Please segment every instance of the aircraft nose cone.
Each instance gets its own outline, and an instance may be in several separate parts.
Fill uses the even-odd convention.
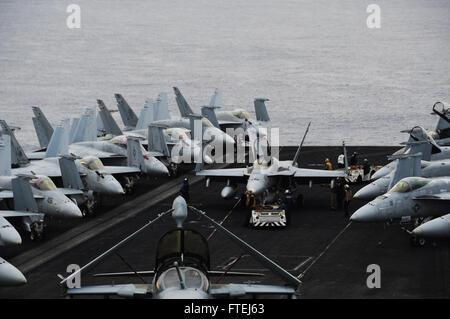
[[[374,180],[375,180],[387,175],[388,174],[395,169],[391,166],[394,164],[390,163],[392,164],[383,167],[378,170],[373,174],[371,179]]]
[[[6,227],[1,230],[0,235],[0,244],[4,245],[5,246],[15,245],[19,245],[23,242],[22,241],[21,237],[17,231],[14,227]]]
[[[73,218],[82,218],[83,216],[81,211],[77,205],[73,202],[71,200],[67,200],[62,206],[59,210],[60,215],[64,216],[62,217]]]
[[[158,160],[154,158],[151,158],[154,160],[149,161],[145,161],[145,169],[147,174],[156,176],[169,175],[169,172],[167,168],[163,163]]]
[[[15,286],[22,285],[27,283],[27,281],[24,275],[15,267],[6,261],[0,258],[0,286]]]
[[[413,234],[420,237],[430,237],[443,238],[450,237],[450,214],[434,219],[423,224],[419,226],[413,230]]]
[[[376,185],[378,184],[373,183],[371,183],[358,190],[353,197],[359,199],[372,199],[384,193],[381,188]]]
[[[360,208],[354,213],[352,215],[350,218],[351,221],[360,222],[372,222],[379,221],[380,219],[380,215],[376,207],[369,204],[367,204]]]
[[[125,192],[122,186],[115,178],[111,178],[103,184],[104,194],[113,195],[121,195],[125,194]]]
[[[249,182],[247,185],[247,192],[249,193],[253,193],[254,195],[258,195],[264,192],[265,190],[264,184],[260,183]]]

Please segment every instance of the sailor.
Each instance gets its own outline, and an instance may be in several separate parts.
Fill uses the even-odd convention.
[[[337,209],[340,210],[343,208],[343,202],[345,195],[344,183],[341,178],[337,178],[335,185],[335,190],[337,205]]]
[[[344,189],[345,187],[344,205],[344,211],[346,218],[349,214],[349,205],[352,198],[352,192],[348,184],[345,184]]]
[[[363,168],[364,180],[369,180],[370,178],[370,166],[369,162],[367,158],[365,158],[363,162]]]
[[[326,169],[328,170],[332,170],[333,168],[332,169],[332,164],[328,158],[326,158],[325,161]]]
[[[293,202],[292,195],[289,189],[286,189],[284,199],[284,205],[286,209],[286,212],[289,213],[291,212],[293,206]]]
[[[344,168],[345,166],[344,154],[340,154],[338,157],[337,161],[338,165],[338,168]]]
[[[336,210],[335,203],[335,198],[336,186],[336,182],[334,181],[333,183],[333,180],[330,184],[330,210]]]
[[[190,200],[189,187],[188,179],[186,178],[185,178],[180,187],[180,193],[183,198],[188,202]]]
[[[358,165],[358,153],[356,152],[354,152],[351,157],[350,160],[350,166],[354,166]]]
[[[248,191],[247,195],[246,206],[247,207],[249,207],[253,209],[256,207],[256,200],[255,196],[252,191]]]

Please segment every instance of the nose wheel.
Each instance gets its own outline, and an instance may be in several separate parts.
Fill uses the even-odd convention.
[[[82,206],[81,210],[83,217],[85,217],[94,215],[96,206],[97,206],[97,201],[94,199],[88,199]]]
[[[175,163],[170,163],[169,168],[168,166],[169,172],[171,177],[177,177],[178,175],[178,165]]]
[[[123,187],[126,194],[132,194],[133,192],[133,188],[137,180],[138,179],[130,176],[125,176],[124,178],[123,176],[121,183]]]
[[[33,241],[42,241],[44,238],[44,223],[42,222],[35,222],[30,225],[30,239]]]

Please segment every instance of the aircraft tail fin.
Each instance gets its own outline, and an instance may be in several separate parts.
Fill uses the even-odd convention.
[[[154,110],[153,117],[154,121],[170,119],[169,111],[168,106],[168,98],[166,93],[163,92],[159,94],[155,104],[154,105]]]
[[[23,149],[17,140],[12,130],[4,120],[0,120],[0,126],[2,127],[3,133],[10,136],[11,146],[11,164],[20,166],[25,165],[29,163],[29,160],[25,154],[24,150]]]
[[[270,117],[269,117],[265,103],[265,102],[270,100],[262,98],[257,98],[254,100],[254,104],[257,121],[264,122],[266,122],[270,121]]]
[[[153,116],[154,110],[154,105],[152,99],[147,98],[145,102],[144,106],[141,110],[135,130],[140,130],[144,129],[149,126],[148,125],[154,121],[154,114]]]
[[[36,106],[33,106],[32,109],[34,116],[32,119],[39,142],[41,148],[46,148],[54,131],[53,128],[40,108]]]
[[[140,142],[138,138],[129,136],[127,138],[127,164],[128,166],[137,167],[141,169],[141,171],[143,171],[145,166],[144,160],[141,143]]]
[[[148,151],[151,152],[157,152],[161,153],[165,156],[170,157],[170,153],[167,145],[163,130],[163,127],[162,127],[152,124],[148,126]]]
[[[292,161],[292,165],[298,167],[298,161],[300,153],[302,147],[307,134],[308,133],[311,122],[309,122],[309,123],[302,139],[301,143],[298,148],[296,152]]]
[[[12,190],[14,198],[14,209],[17,211],[25,211],[38,212],[38,207],[33,195],[31,187],[27,180],[23,178],[17,177],[12,180]]]
[[[115,96],[117,102],[117,106],[120,113],[120,115],[124,124],[127,128],[135,128],[137,124],[138,120],[138,119],[135,113],[121,94],[116,93]]]
[[[190,114],[189,116],[190,124],[191,138],[193,141],[197,141],[202,143],[203,139],[203,133],[202,116],[197,114]]]
[[[75,119],[72,124],[71,132],[70,134],[74,136],[70,140],[71,143],[87,141],[95,141],[97,138],[97,121],[94,107],[90,107],[85,110],[85,113],[81,116],[79,120]]]
[[[421,153],[422,155],[422,159],[428,161],[430,161],[431,157],[431,154],[433,145],[428,141],[418,141],[416,142],[409,142],[408,141],[407,146],[409,146],[409,149],[406,154],[412,154]]]
[[[441,102],[436,102],[433,106],[433,113],[438,115],[439,117],[436,127],[436,131],[439,130],[444,130],[450,128],[450,119],[449,117],[450,109],[446,109],[443,103]],[[440,107],[440,110],[436,109]]]
[[[189,115],[194,113],[182,94],[181,94],[180,90],[176,87],[173,87],[175,95],[176,95],[176,100],[180,113],[182,117],[188,117]]]
[[[0,131],[0,176],[10,176],[11,174],[11,139],[9,135],[3,134],[2,135]]]
[[[45,155],[46,158],[51,157],[57,157],[63,155],[69,154],[69,139],[68,120],[65,120],[62,124],[57,126],[53,133],[47,148]]]
[[[389,185],[388,189],[390,190],[397,182],[406,177],[420,176],[421,172],[421,161],[422,153],[417,153],[415,154],[399,155],[390,157],[390,159],[397,159],[398,161]]]
[[[71,156],[64,156],[59,158],[59,162],[61,173],[64,188],[80,189],[84,189],[84,186],[75,163],[75,157]]]
[[[97,100],[98,106],[100,110],[99,112],[104,126],[105,132],[108,134],[116,135],[121,135],[123,134],[121,130],[112,116],[110,112],[102,100]]]
[[[72,143],[75,139],[76,134],[78,125],[80,121],[80,118],[73,118],[72,121],[69,134],[69,143]]]
[[[216,88],[214,93],[211,97],[210,101],[209,106],[218,107],[222,107],[223,105],[222,97],[222,93],[220,89],[218,88]]]
[[[215,109],[218,107],[212,106],[203,106],[201,109],[201,111],[202,115],[208,119],[215,127],[220,129],[220,126],[216,116]]]

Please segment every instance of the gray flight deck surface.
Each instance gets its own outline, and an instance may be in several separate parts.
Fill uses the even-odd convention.
[[[206,188],[203,180],[191,186],[191,204],[205,211],[218,222],[227,217],[223,225],[279,264],[297,276],[301,274],[303,283],[300,292],[302,298],[432,298],[449,297],[450,271],[449,242],[428,243],[420,248],[410,246],[408,235],[397,225],[386,226],[382,224],[349,224],[342,211],[329,211],[329,188],[315,184],[310,190],[306,185],[299,188],[305,198],[305,206],[292,212],[292,223],[285,229],[254,229],[245,227],[245,211],[236,204],[236,199],[224,200],[219,196],[224,184],[211,182],[210,188]],[[68,264],[84,265],[156,216],[171,207],[172,201],[184,176],[180,176],[176,181],[166,178],[149,180],[140,182],[134,195],[124,202],[112,201],[96,216],[80,221],[52,220],[48,222],[47,237],[43,243],[34,243],[24,236],[22,247],[0,250],[0,254],[24,272],[29,282],[26,286],[11,288],[0,288],[0,298],[61,298],[61,292],[56,275],[65,273]],[[121,249],[119,254],[136,270],[153,270],[156,246],[159,238],[175,226],[171,218],[166,218]],[[241,250],[217,231],[209,240],[211,255],[211,270],[223,270],[237,257],[241,255]],[[113,255],[82,277],[82,285],[134,282],[141,283],[138,277],[122,278],[93,278],[90,273],[130,271],[128,267],[117,255]],[[220,282],[254,282],[266,284],[283,284],[279,279],[259,265],[252,257],[243,255],[231,270],[261,272],[265,277],[224,277]],[[336,158],[342,152],[342,147],[304,147],[300,159],[301,167],[315,167],[308,164],[322,164],[327,156],[336,166]],[[371,163],[383,164],[387,162],[386,155],[391,154],[399,147],[348,147],[348,155],[357,150],[360,154],[360,161],[367,157]],[[366,285],[367,276],[366,269],[369,264],[378,264],[381,268],[381,289],[369,289]],[[191,214],[186,225],[199,230],[207,237],[212,231],[205,222],[199,223],[195,215]],[[281,159],[291,159],[295,151],[295,147],[284,147],[281,152]],[[353,200],[350,206],[350,214],[366,201]],[[118,205],[126,205],[126,212],[119,212]],[[355,192],[362,186],[356,185],[351,188]],[[169,190],[173,193],[166,199],[165,195]],[[39,256],[33,256],[32,251],[39,251]],[[144,277],[150,283],[153,277]],[[190,176],[191,182],[199,178]],[[212,283],[218,279],[213,276]],[[62,239],[72,238],[67,242]]]

